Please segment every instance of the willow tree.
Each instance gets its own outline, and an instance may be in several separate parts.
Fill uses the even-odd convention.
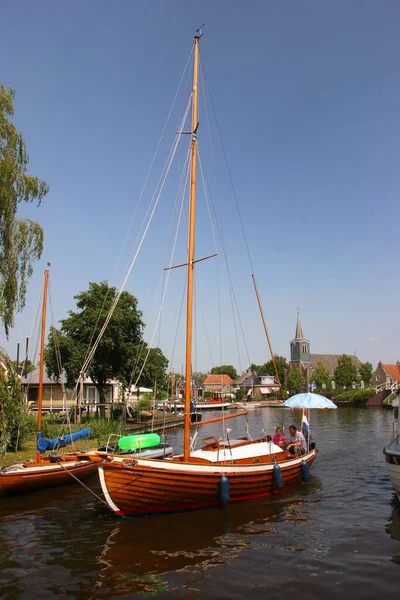
[[[20,379],[12,362],[4,350],[0,349],[0,456],[4,456],[7,451],[11,450],[15,451],[20,448],[26,434],[25,425],[25,414],[23,400],[23,394]]]
[[[29,158],[25,142],[21,134],[16,128],[11,120],[14,114],[14,109],[13,105],[14,93],[13,89],[0,83],[0,316],[7,338],[14,321],[15,312],[23,309],[25,302],[27,282],[33,271],[32,263],[40,258],[43,248],[43,231],[39,224],[31,220],[17,216],[18,205],[23,202],[29,203],[35,201],[39,204],[49,189],[47,184],[38,178],[27,173]]]

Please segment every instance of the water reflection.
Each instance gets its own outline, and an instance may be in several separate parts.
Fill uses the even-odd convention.
[[[400,542],[400,508],[398,500],[391,505],[392,486],[387,474],[382,448],[388,440],[392,420],[390,412],[349,409],[314,412],[312,424],[320,452],[313,466],[309,485],[300,483],[276,495],[227,507],[223,510],[214,509],[185,513],[122,520],[107,511],[101,501],[80,487],[68,487],[18,497],[0,498],[0,597],[27,599],[38,596],[48,598],[102,598],[156,594],[158,599],[205,597],[218,600],[222,597],[243,598],[257,594],[275,600],[297,595],[303,588],[311,598],[344,596],[357,590],[359,597],[390,596],[398,583]],[[298,418],[292,412],[274,408],[249,415],[251,431],[268,430],[281,423],[286,426]],[[172,432],[168,440],[178,447],[182,431]],[[98,480],[94,477],[88,486],[101,496]],[[209,427],[203,435],[221,435],[220,430]],[[244,431],[236,425],[241,436]]]
[[[393,508],[391,516],[391,520],[387,523],[386,527],[386,531],[391,537],[393,539],[400,541],[400,503],[396,495],[394,495],[392,504]],[[400,554],[392,557],[392,562],[400,566]]]
[[[117,522],[108,536],[97,560],[100,567],[95,585],[97,590],[106,590],[121,593],[159,593],[170,588],[168,573],[175,572],[194,574],[232,563],[245,549],[266,543],[266,539],[277,535],[277,522],[310,522],[314,517],[312,494],[318,487],[319,481],[316,477],[312,486],[299,485],[294,494],[281,494],[265,499],[232,505],[222,509],[210,509],[201,511],[134,519],[122,519]]]

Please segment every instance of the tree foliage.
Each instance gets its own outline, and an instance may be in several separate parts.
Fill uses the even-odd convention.
[[[318,391],[322,391],[324,383],[328,391],[331,387],[332,378],[329,372],[321,362],[318,362],[315,370],[312,375],[312,381],[316,384]]]
[[[251,371],[260,374],[267,374],[276,377],[275,368],[272,359],[261,365],[257,365],[253,363],[250,366]],[[275,362],[277,367],[279,377],[282,384],[283,384],[285,374],[285,370],[289,367],[286,358],[278,355],[274,355]]]
[[[299,393],[304,391],[305,385],[305,379],[303,374],[298,368],[293,368],[288,375],[287,380],[287,386],[288,390],[292,393]]]
[[[277,355],[274,355],[274,358],[278,372],[280,382],[283,386],[285,378],[285,371],[288,367],[288,363],[285,357]],[[276,376],[274,365],[272,359],[265,363],[263,372],[266,374]]]
[[[160,348],[153,348],[149,351],[140,379],[140,385],[144,387],[155,388],[160,392],[162,391],[166,391],[168,386],[168,381],[167,370],[169,361],[162,352]],[[146,346],[146,356],[148,351],[147,344]],[[132,358],[129,363],[132,365]]]
[[[20,362],[19,361],[18,367],[18,373],[21,375],[27,373],[29,373],[36,369],[36,367],[28,358],[28,360]],[[17,370],[17,360],[13,361],[14,368],[16,368]]]
[[[238,376],[237,373],[236,369],[231,365],[220,365],[222,366],[214,367],[210,370],[210,374],[223,374],[227,375],[233,379],[234,380],[236,380]]]
[[[204,381],[207,377],[209,373],[201,372],[193,372],[192,375],[193,379],[194,379],[200,383],[203,383]],[[182,377],[183,379],[183,376]]]
[[[359,368],[359,374],[362,380],[367,385],[369,385],[371,381],[373,371],[373,367],[371,363],[370,362],[361,363],[361,364]]]
[[[69,317],[62,320],[60,330],[51,329],[45,352],[45,362],[47,371],[50,376],[59,378],[55,346],[59,346],[62,366],[65,369],[68,387],[74,388],[91,343],[96,340],[111,306],[116,296],[116,288],[108,286],[107,282],[89,283],[89,289],[76,295],[77,312],[69,311]],[[99,344],[86,374],[91,377],[99,392],[100,398],[104,401],[104,388],[108,380],[116,378],[126,385],[139,373],[146,354],[146,347],[139,354],[138,351],[142,340],[144,324],[142,320],[142,314],[138,307],[137,299],[128,292],[123,292]],[[150,364],[137,385],[148,384],[165,362],[159,349],[150,352],[151,358]]]
[[[7,338],[14,321],[15,312],[23,309],[25,302],[27,282],[33,271],[32,263],[40,258],[43,248],[43,231],[39,224],[31,220],[17,217],[17,211],[19,203],[37,201],[39,205],[44,196],[48,193],[48,185],[38,178],[27,173],[29,157],[23,137],[10,120],[14,113],[13,101],[14,91],[0,83],[0,316]]]
[[[12,362],[5,352],[1,350],[0,355],[4,362],[0,366],[0,455],[5,455],[7,450],[11,450],[16,451],[21,446],[24,437],[25,413],[23,403],[23,394],[20,381]],[[7,368],[2,368],[4,363]]]
[[[335,370],[334,375],[335,383],[343,387],[350,385],[356,380],[357,374],[357,370],[356,366],[352,363],[351,359],[348,355],[344,354],[339,357],[338,361],[338,365]]]

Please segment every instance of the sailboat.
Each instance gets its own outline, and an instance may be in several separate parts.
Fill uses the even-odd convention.
[[[387,470],[394,489],[400,501],[400,434],[399,417],[400,395],[399,395],[393,400],[394,422],[394,433],[392,441],[383,449],[387,466]]]
[[[253,440],[248,436],[230,440],[228,435],[221,441],[214,437],[204,438],[202,448],[192,451],[190,447],[190,431],[191,417],[190,412],[191,386],[194,264],[199,261],[195,257],[196,162],[197,154],[199,42],[202,32],[197,30],[194,40],[191,136],[191,161],[188,239],[187,274],[186,318],[185,409],[183,454],[162,460],[140,459],[108,458],[97,464],[102,491],[110,507],[118,515],[135,515],[196,509],[221,505],[265,496],[302,478],[308,480],[310,467],[318,451],[314,448],[302,455],[294,455],[289,458],[287,452],[265,437]],[[213,421],[245,415],[247,411],[200,422],[199,427]]]
[[[42,413],[43,385],[44,357],[45,331],[47,296],[49,271],[47,267],[44,274],[43,297],[41,324],[41,333],[39,379],[37,439],[37,449],[35,459],[6,467],[0,470],[0,493],[20,493],[36,491],[46,488],[75,483],[87,477],[95,471],[95,465],[89,461],[86,457],[78,458],[74,455],[58,455],[51,454],[45,457],[41,454],[47,450],[53,450],[71,443],[76,440],[91,434],[89,429],[51,440],[45,440],[41,435]]]

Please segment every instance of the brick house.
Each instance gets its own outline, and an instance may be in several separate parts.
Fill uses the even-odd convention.
[[[376,387],[380,386],[385,385],[385,389],[390,389],[396,383],[400,388],[400,362],[398,361],[394,364],[384,364],[380,361],[376,369],[373,373],[371,379],[371,385]]]
[[[212,374],[207,377],[203,382],[204,391],[218,393],[218,394],[227,395],[233,393],[233,379],[229,376],[225,374]]]

